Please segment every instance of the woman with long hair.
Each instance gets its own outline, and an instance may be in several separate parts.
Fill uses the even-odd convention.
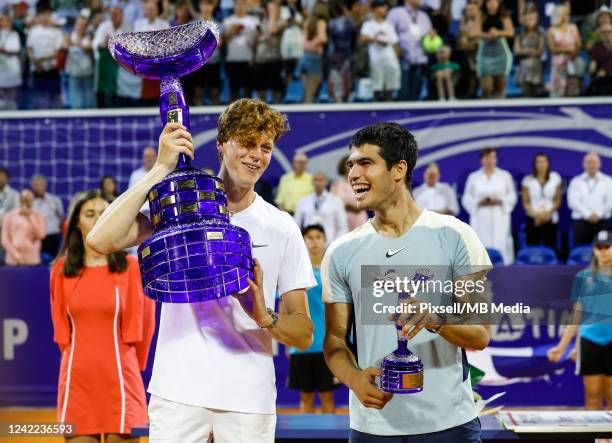
[[[475,25],[469,37],[480,39],[477,55],[477,71],[483,98],[504,98],[506,93],[506,80],[512,66],[512,54],[506,39],[514,37],[514,29],[512,21],[501,0],[487,0],[484,4],[480,22]]]
[[[574,60],[578,59],[581,46],[581,40],[579,30],[575,24],[570,23],[569,18],[569,12],[565,5],[558,5],[554,8],[551,20],[552,25],[549,29],[547,35],[548,45],[552,55],[551,60],[551,74],[550,97],[561,97],[569,95],[570,73],[570,66]]]
[[[534,157],[532,174],[524,177],[521,184],[522,198],[522,203],[527,216],[526,234],[528,245],[537,245],[542,243],[552,249],[556,249],[557,226],[559,220],[558,209],[561,203],[561,187],[562,183],[561,176],[556,172],[550,170],[550,160],[547,154],[539,153]]]
[[[155,303],[143,295],[137,259],[122,252],[102,255],[90,248],[84,240],[108,204],[99,189],[88,192],[76,202],[70,216],[64,243],[51,271],[51,310],[55,341],[58,345],[62,354],[58,385],[57,422],[73,424],[75,435],[66,440],[71,443],[91,443],[100,442],[103,434],[106,442],[136,442],[130,437],[131,427],[147,425],[147,410],[144,386],[140,372],[145,369],[155,325]]]
[[[315,101],[323,78],[324,70],[324,56],[326,51],[328,38],[327,31],[327,25],[329,14],[328,5],[321,2],[317,2],[312,13],[305,22],[303,31],[304,35],[304,52],[300,61],[300,70],[302,74],[302,78],[304,93],[304,103],[311,103]]]
[[[612,408],[612,303],[610,299],[612,292],[612,231],[606,230],[599,232],[595,239],[591,267],[581,271],[576,275],[572,289],[572,298],[575,302],[571,321],[565,329],[559,344],[548,351],[549,360],[556,363],[562,359],[570,342],[579,333],[576,345],[577,353],[577,370],[583,377],[585,393],[585,409],[590,410],[599,410]]]

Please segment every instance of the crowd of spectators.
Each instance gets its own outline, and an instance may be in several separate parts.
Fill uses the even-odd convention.
[[[456,98],[504,98],[510,90],[525,97],[601,95],[612,94],[612,13],[603,0],[529,2],[524,0],[143,0],[0,0],[0,109],[97,108],[157,105],[160,84],[134,76],[117,66],[107,48],[108,39],[118,32],[158,30],[199,20],[214,20],[221,29],[221,44],[204,67],[183,80],[190,105],[216,104],[253,94],[273,102],[327,102],[407,100],[452,100]]]
[[[440,181],[441,171],[436,163],[429,164],[424,171],[422,184],[413,188],[412,192],[418,207],[449,215],[461,216],[461,206],[466,212],[465,221],[470,223],[485,246],[499,253],[499,264],[512,264],[517,246],[545,246],[556,254],[562,253],[559,241],[561,219],[559,210],[564,197],[571,214],[568,248],[590,244],[599,231],[612,229],[612,177],[601,170],[601,159],[596,153],[588,153],[584,157],[581,171],[565,185],[559,173],[555,172],[548,155],[541,153],[534,156],[532,173],[524,176],[518,186],[509,172],[497,167],[497,149],[487,148],[481,151],[479,168],[470,174],[462,187],[462,194],[457,197],[456,186]],[[301,152],[293,157],[292,169],[281,177],[278,183],[270,184],[263,180],[255,190],[268,202],[291,214],[300,229],[313,225],[320,225],[325,232],[326,245],[367,221],[369,213],[357,207],[357,201],[347,177],[346,157],[339,161],[338,176],[332,180],[321,171],[308,172],[308,157]],[[65,213],[60,199],[46,191],[46,179],[40,175],[32,176],[31,187],[18,191],[9,186],[8,170],[0,168],[0,219],[1,241],[0,254],[4,253],[6,265],[33,265],[52,260],[59,250],[65,228]],[[155,147],[147,147],[143,150],[142,161],[143,165],[132,173],[129,186],[133,186],[146,171],[150,170],[156,159]],[[119,195],[116,179],[107,175],[100,180],[100,195],[110,202]],[[515,242],[510,217],[520,201],[525,215],[519,234],[524,236],[524,241]],[[141,211],[149,211],[146,202]],[[215,172],[206,167],[205,172],[211,174]],[[72,200],[77,200],[83,193],[78,193]]]

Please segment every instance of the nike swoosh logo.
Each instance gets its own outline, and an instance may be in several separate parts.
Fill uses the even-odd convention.
[[[403,247],[394,251],[392,250],[388,250],[386,254],[387,259],[388,258],[391,257],[395,255],[401,251],[405,249],[405,247]]]
[[[257,248],[270,246],[268,245],[257,245],[252,243],[252,245],[251,243],[252,248]]]

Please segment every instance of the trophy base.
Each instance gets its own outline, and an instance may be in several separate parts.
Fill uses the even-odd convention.
[[[416,355],[410,352],[408,355],[400,355],[395,351],[383,359],[381,366],[380,389],[384,392],[396,394],[411,394],[423,391],[423,365]]]
[[[228,223],[212,221],[200,221],[169,227],[165,230],[157,233],[142,243],[138,250],[144,293],[156,301],[170,303],[191,303],[212,300],[243,292],[249,288],[247,279],[254,280],[250,244],[250,236],[246,230]]]

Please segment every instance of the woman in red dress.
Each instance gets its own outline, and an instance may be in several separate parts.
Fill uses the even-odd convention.
[[[147,425],[147,412],[145,392],[141,372],[146,366],[149,349],[155,326],[155,303],[143,295],[137,259],[122,252],[105,255],[99,254],[86,245],[85,238],[108,205],[99,190],[92,190],[85,194],[76,204],[71,214],[63,247],[51,271],[51,307],[55,341],[58,345],[62,354],[58,389],[58,422],[74,425],[75,436],[66,440],[72,443],[100,442],[103,434],[107,443],[130,441],[131,428]]]

